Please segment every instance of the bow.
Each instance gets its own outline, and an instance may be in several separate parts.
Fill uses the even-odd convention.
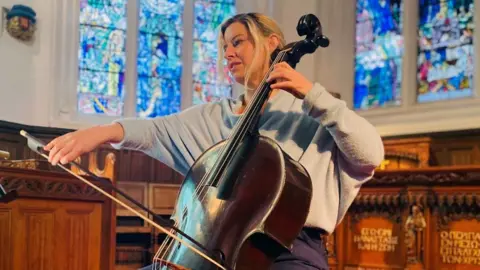
[[[68,164],[74,165],[91,177],[103,185],[107,186],[144,211],[152,216],[153,219],[148,218],[147,216],[134,209],[125,203],[121,201],[83,177],[76,174],[68,168],[59,163],[58,166],[89,186],[111,199],[111,200],[127,209],[145,221],[170,237],[184,245],[191,250],[217,266],[221,269],[226,270],[228,269],[224,266],[223,266],[213,259],[208,250],[195,240],[176,227],[169,221],[159,216],[143,205],[126,194],[106,179],[97,176],[76,162],[73,161]],[[20,134],[27,139],[27,144],[30,149],[44,158],[48,159],[47,151],[43,150],[45,145],[36,138],[25,131],[21,129]],[[0,201],[13,200],[16,196],[16,191],[11,191],[2,197],[2,193],[6,193],[0,185]],[[193,243],[195,246],[178,237],[166,228],[168,228],[181,235]]]

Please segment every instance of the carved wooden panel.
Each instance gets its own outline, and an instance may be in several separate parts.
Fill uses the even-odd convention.
[[[431,235],[432,249],[429,266],[433,269],[451,269],[455,267],[462,267],[465,269],[480,269],[480,187],[464,187],[452,189],[444,187],[434,189],[429,197],[430,207],[433,213],[429,228]]]
[[[335,260],[329,260],[332,266],[342,269],[480,269],[480,166],[470,166],[468,167],[448,167],[375,172],[374,178],[362,187],[343,222],[335,229]]]
[[[403,263],[402,256],[398,255],[402,253],[400,240],[403,238],[401,234],[401,224],[394,223],[387,219],[382,217],[373,217],[365,218],[354,224],[352,229],[348,231],[347,239],[354,240],[347,244],[350,248],[346,259],[347,266],[378,267],[385,267],[393,269],[398,269],[403,268]]]
[[[347,250],[345,256],[345,267],[368,267],[398,269],[403,268],[403,262],[404,252],[402,249],[402,242],[403,238],[402,229],[402,213],[404,208],[405,194],[399,189],[387,188],[383,190],[373,189],[365,190],[357,196],[347,218],[345,233],[345,238],[344,246]]]
[[[87,170],[97,176],[102,178],[106,178],[110,180],[110,182],[115,183],[117,182],[115,178],[115,168],[116,158],[114,153],[109,151],[104,157],[99,160],[98,157],[99,155],[93,151],[85,155],[88,156],[88,166],[82,166],[81,168],[75,165],[70,166],[73,173],[81,175],[88,175],[88,172],[83,170]],[[82,164],[82,157],[79,157],[75,160],[77,164]],[[101,161],[102,165],[98,165]]]

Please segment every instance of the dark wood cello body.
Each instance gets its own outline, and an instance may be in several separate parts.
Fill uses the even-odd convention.
[[[224,264],[236,269],[269,269],[273,260],[280,252],[287,251],[303,226],[307,216],[311,198],[311,182],[307,171],[297,162],[291,159],[272,139],[262,136],[254,136],[242,145],[242,150],[238,152],[236,168],[230,168],[231,180],[230,186],[214,185],[208,186],[199,193],[194,192],[203,178],[211,169],[222,147],[225,147],[225,141],[214,146],[207,151],[195,162],[181,187],[176,207],[178,210],[172,218],[180,224],[183,231],[197,240],[215,255]],[[172,245],[169,256],[166,260],[190,269],[217,269],[214,265],[193,254],[190,250],[178,245]]]
[[[226,269],[245,270],[268,270],[281,252],[288,252],[305,223],[309,211],[312,192],[312,182],[305,168],[286,154],[274,140],[259,134],[258,127],[258,120],[271,92],[270,84],[264,79],[256,91],[244,113],[235,126],[229,138],[211,147],[198,158],[190,169],[181,187],[172,219],[180,230],[197,241],[199,246],[203,247],[213,259]],[[307,36],[305,40],[292,43],[277,51],[272,58],[272,65],[284,61],[294,67],[305,53],[313,53],[319,46],[328,47],[328,39],[322,35],[320,22],[313,14],[302,16],[297,26],[298,34]],[[166,269],[188,269],[211,270],[219,268],[175,240],[167,239],[157,253],[155,259]],[[175,235],[183,240],[183,236]]]

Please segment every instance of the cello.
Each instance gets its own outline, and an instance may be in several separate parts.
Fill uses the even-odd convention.
[[[197,269],[201,270],[228,269],[236,270],[269,269],[277,256],[284,252],[288,252],[305,223],[309,211],[313,185],[306,169],[282,150],[273,139],[259,134],[258,123],[263,106],[267,101],[272,89],[266,79],[275,64],[284,61],[294,68],[303,55],[315,52],[318,47],[327,47],[329,43],[328,38],[323,35],[320,22],[314,14],[308,14],[301,17],[297,26],[298,36],[307,36],[302,40],[291,43],[273,53],[270,69],[263,79],[241,117],[235,125],[229,138],[214,145],[197,158],[186,175],[179,191],[174,211],[169,222],[163,219],[115,187],[108,181],[97,177],[75,162],[69,162],[107,186],[153,216],[152,220],[59,163],[58,166],[70,173],[143,219],[167,235],[154,257],[153,262],[154,269]],[[48,159],[41,142],[26,132],[21,130],[21,135],[27,138],[27,145],[35,152]]]

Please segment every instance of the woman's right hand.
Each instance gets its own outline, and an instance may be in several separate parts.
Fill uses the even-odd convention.
[[[53,140],[46,145],[45,144],[44,150],[49,151],[49,155],[48,160],[52,165],[56,165],[57,163],[66,164],[74,160],[81,155],[92,151],[102,144],[108,142],[120,142],[123,138],[124,135],[122,126],[117,123],[108,125],[98,126],[85,129],[81,129],[58,137]]]

